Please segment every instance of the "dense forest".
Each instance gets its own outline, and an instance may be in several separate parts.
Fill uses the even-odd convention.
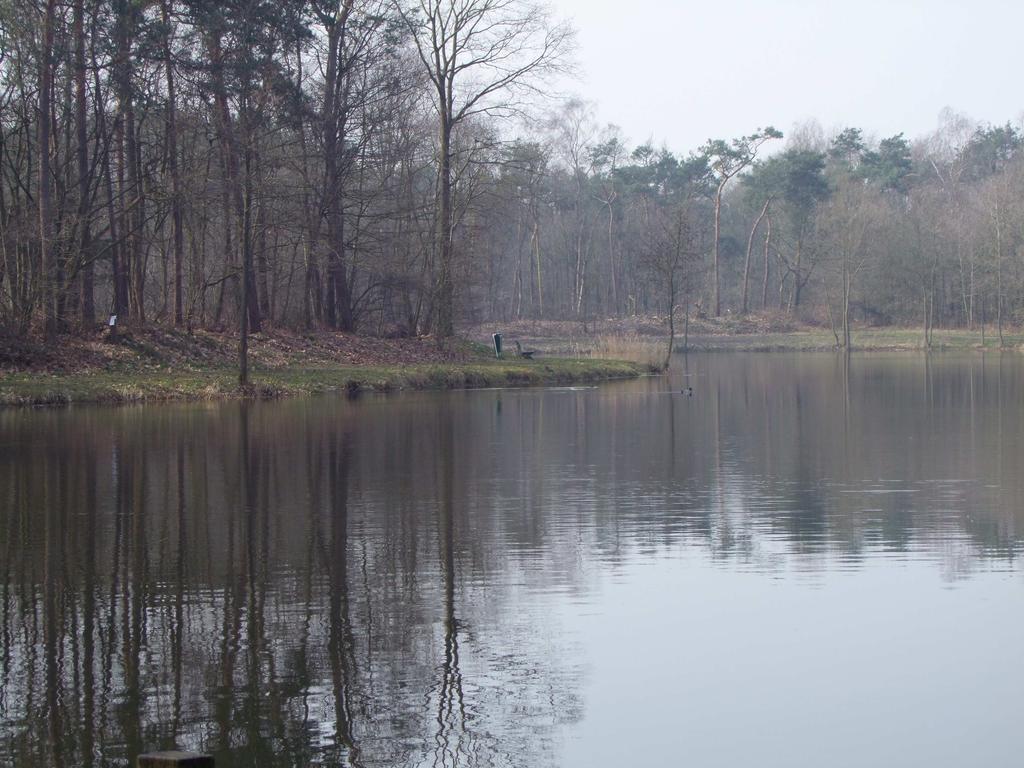
[[[770,310],[832,326],[838,344],[849,344],[850,322],[936,326],[1009,325],[1023,321],[1024,135],[1014,126],[981,124],[947,110],[932,136],[873,138],[854,126],[830,134],[811,122],[787,131],[751,126],[749,135],[716,139],[688,152],[628,141],[615,127],[598,123],[595,106],[554,93],[572,72],[573,31],[543,7],[520,0],[110,0],[3,0],[0,7],[0,324],[10,334],[87,331],[116,314],[119,325],[159,323],[190,328],[240,328],[243,337],[268,325],[396,335],[450,335],[461,323],[529,318],[580,319],[638,314],[723,316]]]

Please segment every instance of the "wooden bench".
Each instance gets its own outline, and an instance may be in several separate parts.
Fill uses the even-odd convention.
[[[519,341],[514,342],[517,352],[517,356],[524,359],[532,360],[535,354],[535,350],[528,350],[524,351]]]

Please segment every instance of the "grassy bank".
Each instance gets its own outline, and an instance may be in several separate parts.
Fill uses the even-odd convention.
[[[585,322],[523,320],[505,324],[499,329],[522,340],[522,344],[545,352],[570,357],[615,357],[637,361],[661,360],[667,340],[667,322],[664,316],[648,315],[592,320]],[[836,339],[828,325],[813,325],[781,312],[766,312],[740,317],[731,315],[720,318],[693,318],[690,323],[689,350],[696,351],[830,351],[836,348]],[[925,349],[923,330],[919,327],[857,327],[852,331],[852,348],[858,351],[920,351]],[[935,329],[932,334],[931,351],[980,350],[1000,350],[1000,341],[994,328],[989,324],[983,340],[981,331]],[[1006,327],[1004,334],[1003,350],[1024,350],[1024,329]],[[487,339],[491,327],[466,328],[466,337],[479,341]],[[676,352],[683,352],[682,321],[677,320]]]
[[[245,391],[238,389],[236,372],[228,369],[200,370],[91,371],[64,373],[17,372],[0,375],[0,405],[52,405],[78,403],[129,403],[245,397],[268,398],[337,391],[356,393],[363,391],[391,391],[405,389],[449,389],[595,382],[639,376],[646,370],[635,363],[606,360],[570,360],[553,358],[533,361],[495,361],[479,360],[427,363],[407,365],[288,367],[253,371],[253,384]]]
[[[438,389],[580,383],[638,376],[649,369],[634,362],[602,359],[575,360],[546,355],[536,360],[519,359],[495,360],[489,347],[454,337],[440,344],[434,338],[380,338],[328,331],[301,332],[275,329],[250,337],[250,386],[242,391],[237,384],[237,339],[232,333],[151,326],[130,328],[114,340],[101,333],[65,335],[49,341],[36,336],[0,337],[0,406],[84,403],[128,403],[249,397],[268,398],[337,391],[350,393],[410,389]]]
[[[234,337],[207,331],[190,333],[158,328],[146,329],[113,343],[100,338],[67,337],[47,345],[38,340],[8,340],[0,346],[0,406],[84,403],[126,403],[247,397],[267,398],[335,391],[349,392],[587,383],[638,376],[657,367],[667,339],[658,335],[656,325],[617,332],[612,327],[566,337],[566,324],[534,323],[527,327],[508,329],[507,337],[539,350],[538,360],[494,360],[482,344],[454,340],[441,348],[431,339],[375,339],[340,333],[302,334],[278,331],[254,337],[252,345],[252,385],[244,391],[237,387]],[[689,351],[829,351],[835,348],[835,338],[827,328],[802,327],[749,333],[704,331],[690,334]],[[920,351],[925,348],[921,329],[867,328],[853,332],[853,348],[858,351]],[[1000,349],[999,337],[987,332],[983,346],[980,331],[934,330],[931,349],[941,351]],[[1004,333],[1004,350],[1024,350],[1024,333]],[[676,351],[682,351],[682,340],[677,338]]]
[[[826,351],[835,349],[835,338],[828,328],[777,333],[739,334],[704,334],[690,335],[689,351]],[[852,333],[852,348],[856,351],[923,351],[925,347],[923,332],[919,329],[881,328],[858,329]],[[937,330],[933,331],[930,350],[937,351],[976,350],[985,349],[995,351],[1000,349],[999,337],[987,332],[983,343],[981,331]],[[1024,334],[1006,332],[1004,336],[1005,350],[1020,349],[1024,342]],[[676,347],[677,351],[684,351],[680,341]]]

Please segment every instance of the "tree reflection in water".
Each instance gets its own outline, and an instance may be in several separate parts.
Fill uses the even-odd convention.
[[[142,749],[185,747],[215,752],[219,766],[555,765],[566,726],[581,717],[583,670],[573,636],[559,631],[558,600],[584,598],[599,574],[641,555],[692,547],[723,563],[778,572],[790,561],[802,568],[866,567],[875,553],[897,551],[937,561],[947,578],[962,578],[985,559],[1014,560],[1020,548],[1022,478],[1014,465],[1024,445],[1019,361],[990,358],[890,363],[863,358],[692,357],[675,368],[693,375],[694,398],[675,401],[658,379],[582,392],[478,392],[345,400],[0,413],[0,763],[36,768],[123,765]]]

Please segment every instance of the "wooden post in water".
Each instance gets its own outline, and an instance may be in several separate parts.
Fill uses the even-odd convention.
[[[142,754],[137,759],[137,768],[214,768],[214,760],[212,756],[178,751],[165,751]]]

